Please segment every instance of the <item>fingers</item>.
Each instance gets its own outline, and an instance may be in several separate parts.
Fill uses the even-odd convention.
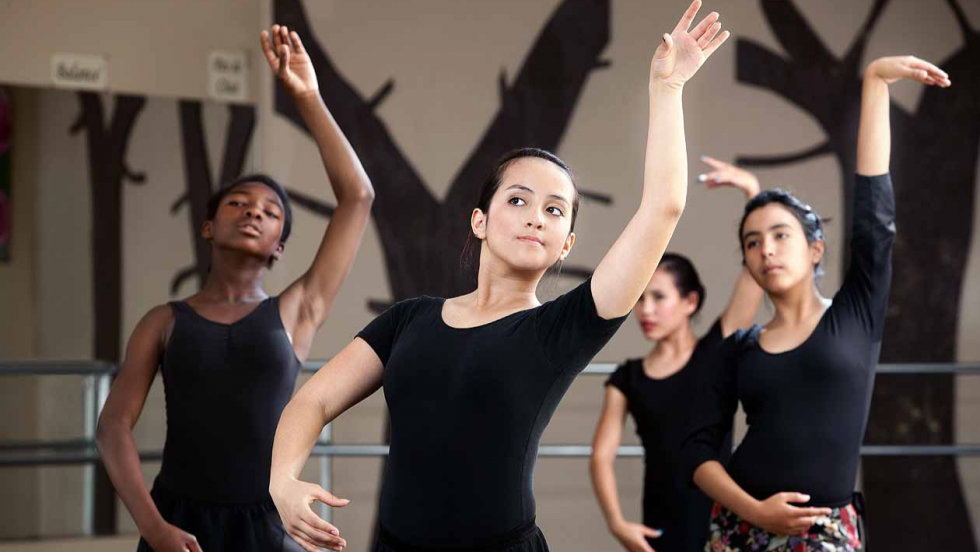
[[[732,34],[726,30],[715,36],[713,40],[710,42],[706,48],[703,48],[703,53],[706,58],[710,57]]]
[[[712,12],[707,16],[689,33],[694,40],[699,40],[708,30],[712,26],[717,22],[720,16],[717,12]]]
[[[715,169],[724,169],[730,167],[731,165],[715,158],[703,154],[700,158],[701,161]]]
[[[674,45],[671,35],[665,33],[662,37],[662,43],[657,49],[654,57],[657,59],[664,59],[668,57]]]
[[[290,34],[291,39],[294,46],[295,51],[302,54],[306,53],[305,48],[298,34],[294,30]]]
[[[321,518],[311,511],[302,520],[312,527],[326,534],[337,536],[339,535],[339,529]]]
[[[663,533],[662,531],[657,529],[651,528],[647,526],[640,526],[642,532],[644,536],[652,538],[659,538]]]
[[[298,51],[292,41],[290,33],[287,26],[281,26],[279,31],[282,44],[286,45],[290,52],[298,52]]]
[[[335,496],[321,488],[317,487],[314,492],[314,497],[321,502],[334,507],[343,507],[350,503],[350,499],[340,498]]]
[[[325,547],[337,550],[346,546],[346,540],[338,535],[331,535],[318,530],[308,524],[301,521],[294,526],[294,530],[308,543],[320,547]]]
[[[780,498],[783,502],[792,503],[806,503],[810,501],[810,496],[806,494],[797,492],[783,492],[778,494]]]
[[[800,516],[807,516],[814,517],[827,516],[831,515],[832,511],[830,508],[810,507],[798,508],[800,507],[794,507],[796,514]]]
[[[722,26],[720,22],[716,21],[704,32],[698,40],[698,44],[702,49],[702,50],[708,46],[713,38],[720,32]]]
[[[263,29],[260,36],[260,40],[263,52],[268,62],[273,69],[276,69],[277,55],[271,44],[269,33]]]
[[[792,525],[792,527],[796,533],[805,532],[811,528],[816,522],[817,517],[809,516],[797,518]]]
[[[694,0],[682,16],[678,23],[675,27],[674,31],[680,31],[685,32],[689,29],[695,18],[701,6],[701,0]]]
[[[913,79],[928,85],[934,85],[944,87],[949,87],[951,82],[947,73],[937,66],[931,63],[909,55],[905,60],[909,71],[907,78]]]
[[[272,38],[274,51],[278,52],[282,43],[281,32],[281,26],[277,24],[273,24],[272,28],[270,33]]]
[[[189,552],[203,552],[203,551],[198,542],[196,538],[191,535],[185,544],[185,546]]]
[[[288,530],[287,532],[294,542],[295,542],[307,552],[321,552],[321,550],[310,542],[305,536],[298,532],[294,530]]]
[[[289,71],[290,54],[289,49],[286,45],[280,44],[277,49],[279,61],[279,66],[278,70],[280,76],[285,77]]]

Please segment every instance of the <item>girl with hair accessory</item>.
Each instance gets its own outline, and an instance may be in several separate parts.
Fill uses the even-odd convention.
[[[930,63],[909,56],[878,58],[865,69],[858,141],[850,266],[833,301],[823,298],[814,284],[825,249],[821,219],[811,208],[788,192],[772,189],[748,202],[738,233],[746,267],[775,305],[775,315],[768,324],[737,332],[721,346],[722,361],[704,386],[692,416],[692,429],[684,445],[690,475],[698,486],[717,501],[712,511],[707,551],[736,550],[763,550],[773,552],[851,552],[863,547],[856,525],[854,486],[882,337],[891,278],[891,253],[895,235],[895,204],[889,171],[890,135],[888,85],[900,79],[916,80],[927,85],[950,87],[949,75]],[[718,460],[718,448],[740,401],[747,415],[748,431],[726,468]]]

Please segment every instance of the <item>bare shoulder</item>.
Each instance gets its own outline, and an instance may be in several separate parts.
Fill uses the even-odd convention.
[[[173,328],[175,319],[173,309],[170,304],[160,304],[152,308],[141,318],[133,332],[132,339],[139,339],[140,341],[158,343],[162,350],[168,340]]]

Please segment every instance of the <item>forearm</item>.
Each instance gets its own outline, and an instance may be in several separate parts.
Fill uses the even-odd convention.
[[[699,466],[694,473],[694,482],[704,493],[729,509],[743,519],[751,523],[759,506],[760,502],[745,491],[735,482],[720,463],[716,461],[708,461]]]
[[[727,306],[721,317],[722,336],[726,338],[739,329],[746,328],[752,324],[765,293],[752,277],[748,270],[743,268],[740,273]]]
[[[370,181],[357,155],[319,95],[318,90],[294,96],[293,101],[311,133],[318,148],[333,190],[339,204],[351,202],[369,202],[374,196],[374,191]]]
[[[650,108],[647,142],[645,157],[643,193],[641,201],[641,209],[646,208],[661,210],[679,217],[686,203],[688,170],[686,142],[682,101],[682,89],[654,82],[649,88]]]
[[[140,533],[145,535],[155,526],[165,523],[148,490],[144,481],[137,447],[130,426],[120,421],[100,420],[96,442],[104,465],[116,491],[135,521]]]
[[[595,493],[608,526],[611,528],[616,524],[624,520],[619,499],[614,468],[615,455],[610,458],[593,454],[590,463],[590,472]]]
[[[282,414],[275,434],[271,465],[270,484],[274,486],[277,481],[289,479],[297,479],[311,452],[321,431],[328,421],[325,417],[323,409],[319,402],[305,394],[302,389],[287,405]]]
[[[872,63],[865,72],[863,86],[857,158],[857,173],[869,176],[880,175],[889,172],[889,165],[891,146],[890,123],[890,97],[887,83],[875,74]]]

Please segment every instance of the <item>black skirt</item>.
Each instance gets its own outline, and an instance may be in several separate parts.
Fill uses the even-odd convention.
[[[207,552],[231,551],[240,552],[303,552],[302,548],[285,532],[278,513],[271,499],[245,504],[212,504],[180,496],[170,492],[158,485],[154,485],[151,495],[163,518],[173,525],[195,536],[202,549]],[[136,552],[154,552],[148,543],[141,538]]]
[[[422,547],[405,543],[400,540],[381,527],[374,552],[447,552],[451,551],[456,552],[550,552],[543,534],[533,521],[528,524],[506,534],[500,535],[489,542],[479,546],[461,547]]]

